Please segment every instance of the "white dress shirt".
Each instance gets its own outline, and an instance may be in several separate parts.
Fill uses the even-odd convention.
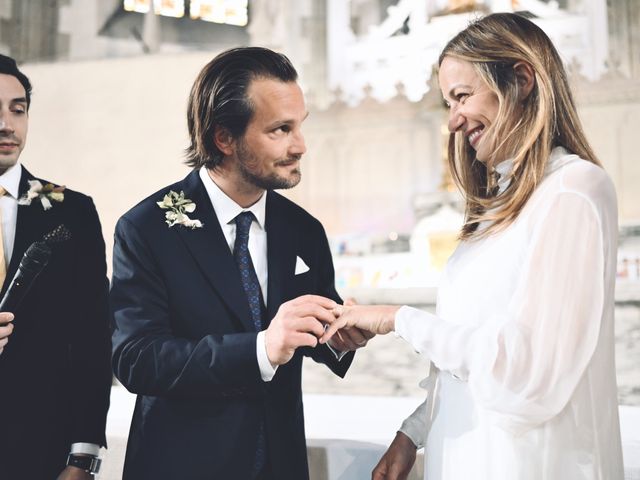
[[[0,197],[0,208],[2,215],[2,234],[5,259],[6,265],[8,269],[12,256],[14,246],[17,220],[18,202],[19,188],[22,172],[21,163],[17,163],[0,176],[0,185],[8,192],[2,197]],[[70,453],[90,454],[98,457],[100,448],[99,445],[81,442],[72,444]],[[6,278],[5,282],[10,282],[11,278]]]
[[[236,231],[235,218],[244,211],[251,211],[256,219],[252,224],[250,228],[248,246],[253,265],[258,279],[265,305],[267,301],[268,270],[267,257],[267,233],[265,228],[266,208],[266,194],[263,194],[257,202],[248,208],[244,208],[239,205],[222,191],[209,175],[206,168],[202,167],[199,172],[201,178],[211,202],[224,235],[230,250],[232,253],[235,241]],[[267,356],[265,341],[265,330],[258,333],[256,345],[257,359],[262,379],[267,382],[272,380],[277,368],[272,365]]]
[[[0,185],[8,192],[2,197],[0,197],[0,208],[2,215],[2,234],[5,259],[7,270],[11,260],[15,238],[17,215],[19,187],[22,169],[19,163],[7,169],[4,174],[0,175]],[[7,282],[12,279],[6,279]]]
[[[622,480],[623,474],[614,356],[614,290],[618,228],[616,198],[613,185],[604,170],[558,147],[553,151],[544,177],[513,224],[502,231],[483,239],[461,242],[447,263],[439,289],[435,315],[405,306],[396,313],[396,332],[432,362],[430,376],[420,385],[427,389],[427,400],[400,428],[417,446],[425,445],[425,478],[436,480],[478,479],[491,480]]]

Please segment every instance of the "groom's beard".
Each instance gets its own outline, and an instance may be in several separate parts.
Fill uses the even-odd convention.
[[[237,154],[239,171],[243,179],[249,183],[263,190],[288,189],[295,187],[301,181],[301,173],[299,164],[296,168],[289,171],[286,176],[282,175],[275,171],[264,173],[260,171],[262,160],[252,152],[242,138],[238,143]],[[300,161],[301,155],[290,156],[290,157],[273,161],[273,168],[291,163]]]

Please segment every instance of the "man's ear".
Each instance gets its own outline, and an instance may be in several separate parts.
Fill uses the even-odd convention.
[[[522,61],[516,63],[513,67],[519,87],[519,100],[524,101],[532,91],[536,81],[535,73],[532,67],[529,63]]]
[[[214,130],[214,141],[216,146],[225,156],[229,156],[233,154],[235,149],[235,141],[229,130],[225,128],[220,126],[216,126]]]

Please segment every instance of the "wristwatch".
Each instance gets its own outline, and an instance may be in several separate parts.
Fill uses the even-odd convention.
[[[68,456],[66,466],[73,466],[81,469],[88,473],[95,474],[99,472],[101,464],[101,459],[95,456],[91,455],[85,455],[69,454]]]

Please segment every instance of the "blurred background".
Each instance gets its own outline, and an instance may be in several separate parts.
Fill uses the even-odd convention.
[[[259,45],[286,53],[299,70],[310,113],[305,128],[308,152],[303,161],[303,182],[293,190],[282,192],[322,220],[331,239],[340,293],[362,302],[408,303],[432,310],[440,271],[456,243],[456,234],[462,220],[460,199],[453,186],[445,165],[446,116],[434,71],[437,56],[447,40],[477,16],[496,11],[518,11],[535,21],[549,34],[565,59],[587,134],[617,188],[620,213],[620,242],[616,312],[618,377],[621,404],[640,406],[640,159],[638,155],[638,126],[640,122],[640,0],[98,0],[0,0],[0,52],[16,57],[34,84],[29,140],[21,161],[37,175],[92,195],[97,205],[110,257],[113,228],[118,217],[145,196],[189,173],[182,156],[187,143],[185,114],[188,92],[198,71],[219,52],[232,46]],[[426,375],[426,363],[402,342],[392,337],[375,339],[358,356],[346,380],[340,381],[308,361],[304,376],[305,392],[358,395],[421,396],[418,381]]]

